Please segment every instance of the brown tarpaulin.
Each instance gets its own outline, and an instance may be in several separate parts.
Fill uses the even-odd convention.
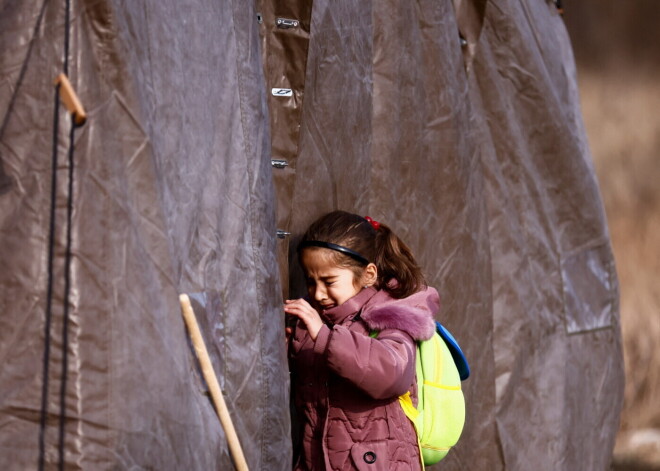
[[[607,228],[581,120],[570,44],[554,2],[517,0],[269,2],[174,2],[72,1],[68,73],[89,113],[88,123],[74,131],[73,193],[69,193],[69,117],[59,109],[53,258],[49,265],[55,76],[63,70],[65,2],[0,2],[0,257],[0,463],[3,469],[52,468],[62,460],[68,469],[227,469],[231,465],[225,442],[189,346],[177,302],[177,293],[190,292],[251,469],[289,469],[291,456],[287,371],[282,334],[280,273],[292,280],[283,291],[300,294],[299,272],[291,248],[308,223],[322,213],[339,207],[386,221],[410,244],[443,300],[441,318],[463,345],[474,373],[465,386],[468,414],[463,438],[438,469],[607,469],[617,426],[623,387],[617,284]],[[69,279],[66,275],[67,227],[71,235]],[[67,222],[67,195],[72,194],[71,223]],[[286,160],[285,169],[271,167],[271,159]],[[276,228],[292,234],[277,240]]]

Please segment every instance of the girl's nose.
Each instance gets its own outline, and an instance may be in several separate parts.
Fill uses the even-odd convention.
[[[319,302],[325,299],[326,295],[325,294],[325,288],[324,290],[321,284],[315,286],[314,291],[314,299]]]

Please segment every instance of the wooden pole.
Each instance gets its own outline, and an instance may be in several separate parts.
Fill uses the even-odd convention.
[[[221,423],[226,435],[230,451],[236,467],[237,471],[248,471],[248,467],[237,435],[227,408],[216,376],[202,336],[189,298],[187,294],[182,294],[179,296],[183,316],[191,338],[197,356],[201,366],[203,375],[210,390],[211,396]]]

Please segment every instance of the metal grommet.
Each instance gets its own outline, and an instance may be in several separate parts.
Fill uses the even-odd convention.
[[[288,236],[292,234],[291,233],[280,229],[277,229],[276,234],[277,238],[280,239],[284,239]]]
[[[289,165],[287,160],[281,159],[271,159],[271,165],[275,168],[281,169],[284,168]]]
[[[299,24],[298,20],[282,18],[277,18],[276,23],[277,27],[282,29],[297,28]]]
[[[372,464],[376,462],[377,457],[375,453],[371,451],[367,451],[363,456],[363,460],[368,464]]]

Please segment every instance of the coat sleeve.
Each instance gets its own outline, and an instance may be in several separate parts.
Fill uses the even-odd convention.
[[[394,329],[386,329],[380,332],[377,338],[372,338],[361,333],[352,331],[342,325],[336,325],[331,329],[324,325],[318,334],[314,347],[315,353],[326,356],[326,362],[331,371],[353,383],[357,387],[375,399],[385,399],[405,394],[414,380],[415,370],[415,342],[409,335],[402,331]]]

